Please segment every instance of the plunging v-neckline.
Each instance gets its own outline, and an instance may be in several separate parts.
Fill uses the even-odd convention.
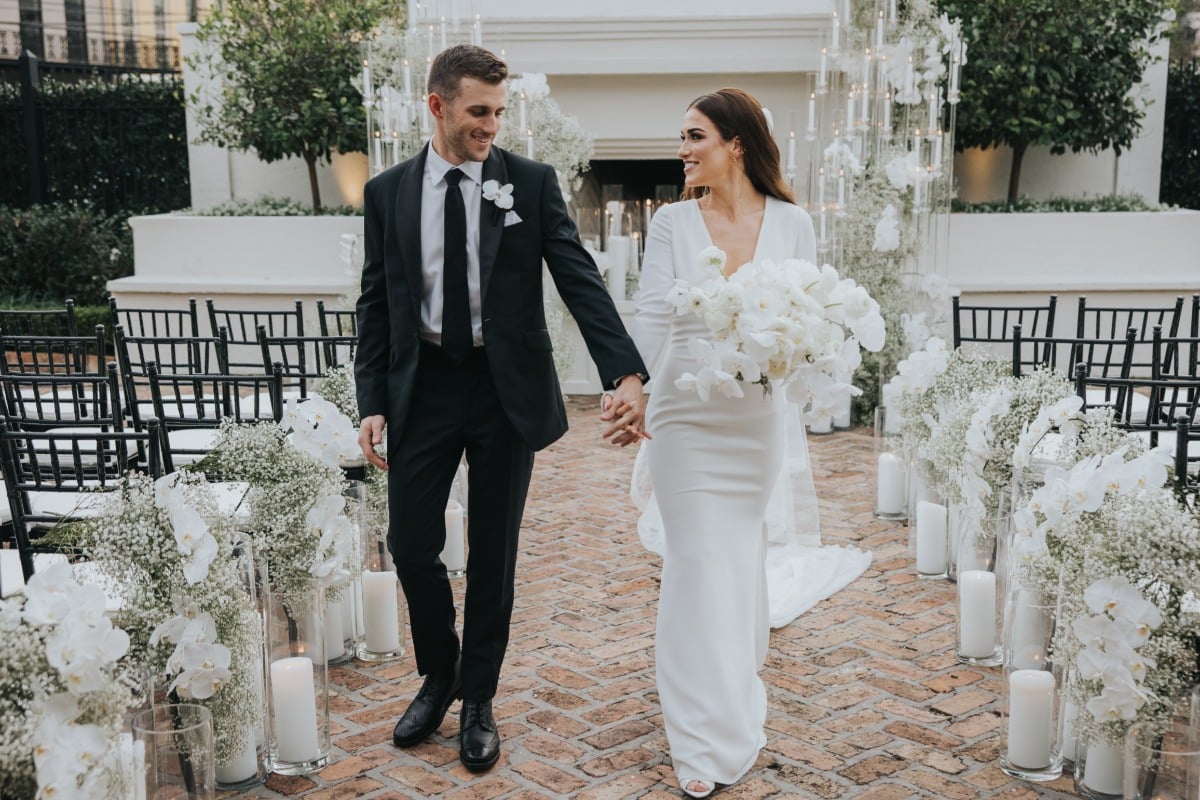
[[[750,260],[744,263],[752,263],[759,260],[759,251],[762,245],[763,233],[766,226],[767,213],[771,203],[771,196],[765,196],[762,217],[758,231],[756,235],[754,249]],[[693,200],[694,208],[700,219],[701,226],[704,231],[710,246],[716,246],[700,208],[698,200]],[[731,277],[743,264],[738,264],[732,272],[725,273],[727,277]]]

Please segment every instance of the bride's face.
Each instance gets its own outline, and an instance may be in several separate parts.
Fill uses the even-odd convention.
[[[736,166],[735,153],[740,152],[736,141],[725,141],[709,118],[693,106],[685,114],[681,130],[681,144],[677,153],[683,162],[685,187],[711,186],[726,181]]]

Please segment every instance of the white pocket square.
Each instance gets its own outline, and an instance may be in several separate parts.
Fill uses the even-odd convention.
[[[504,226],[506,227],[514,225],[522,222],[522,218],[513,210],[509,210],[506,214],[504,220]]]

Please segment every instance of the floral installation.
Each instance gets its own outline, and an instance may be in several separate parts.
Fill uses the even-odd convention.
[[[507,210],[512,208],[514,202],[513,197],[513,184],[509,183],[502,186],[495,180],[487,180],[482,185],[481,190],[483,198],[492,202],[501,210]]]
[[[1001,492],[1010,488],[1013,480],[1014,452],[1031,422],[1038,419],[1043,408],[1069,400],[1073,390],[1065,378],[1052,370],[1040,369],[1019,378],[1007,377],[989,389],[976,392],[957,411],[970,417],[961,441],[962,455],[950,461],[950,473],[958,484],[963,504],[972,509],[994,508]]]
[[[247,593],[235,590],[248,579],[239,571],[246,561],[236,556],[245,546],[230,514],[221,510],[212,487],[200,474],[176,472],[155,480],[145,475],[129,475],[119,490],[104,494],[98,514],[79,523],[81,539],[104,576],[121,589],[123,603],[118,616],[131,637],[130,660],[151,675],[155,684],[180,701],[205,705],[212,713],[217,763],[224,766],[244,750],[255,729],[261,726],[263,710],[260,693],[262,661],[261,623]]]
[[[552,97],[546,76],[542,73],[521,73],[510,77],[507,87],[508,122],[501,127],[495,143],[508,151],[524,155],[527,151],[526,136],[533,132],[533,158],[554,168],[558,174],[560,185],[568,196],[582,185],[582,173],[587,170],[594,152],[594,138],[583,128],[577,117],[565,113]],[[524,130],[518,117],[523,92],[526,111]]]
[[[360,423],[354,377],[354,365],[352,362],[330,370],[313,385],[314,393],[330,402],[349,420],[351,425],[356,428]],[[364,476],[367,492],[364,523],[369,531],[386,531],[388,523],[388,498],[387,473],[368,463],[364,466]]]
[[[679,281],[667,296],[679,315],[690,313],[702,318],[713,339],[693,338],[688,347],[703,366],[696,374],[684,373],[676,382],[677,388],[695,391],[706,401],[715,389],[727,397],[744,397],[742,383],[760,384],[768,394],[775,387],[786,388],[789,399],[822,416],[836,409],[841,399],[859,392],[844,379],[860,364],[860,347],[876,353],[884,346],[885,333],[878,303],[855,281],[841,278],[829,264],[821,267],[799,259],[747,263],[728,276],[720,268],[725,259],[707,247],[699,256],[706,274],[698,285]]]
[[[1056,661],[1070,667],[1073,677],[1064,692],[1081,710],[1075,730],[1084,740],[1119,744],[1134,721],[1163,725],[1172,713],[1174,700],[1194,682],[1200,638],[1200,615],[1184,610],[1184,599],[1200,589],[1200,518],[1179,502],[1168,484],[1169,448],[1157,448],[1130,458],[1127,447],[1085,458],[1068,468],[1048,467],[1045,485],[1033,493],[1024,512],[1015,516],[1017,577],[1026,587],[1058,599],[1058,619],[1052,644]]]
[[[106,595],[99,586],[78,582],[69,563],[58,563],[36,573],[26,586],[24,595],[0,601],[0,708],[0,784],[8,797],[65,797],[104,800],[125,795],[127,777],[118,744],[124,714],[134,702],[133,682],[120,661],[129,652],[130,636],[105,615]]]
[[[880,302],[888,333],[886,345],[876,358],[866,360],[854,375],[854,383],[864,390],[857,414],[864,418],[880,397],[881,384],[894,372],[906,349],[921,349],[929,337],[949,334],[948,287],[935,266],[936,235],[931,221],[948,210],[950,190],[943,170],[939,167],[931,172],[921,168],[921,156],[906,145],[915,120],[928,120],[930,92],[941,91],[944,99],[950,49],[961,40],[959,23],[942,14],[931,0],[916,0],[904,4],[883,46],[886,82],[893,101],[888,134],[849,146],[853,138],[834,130],[836,138],[821,150],[824,176],[846,176],[846,191],[833,216],[833,237],[839,271],[861,284]],[[848,3],[850,18],[841,22],[842,46],[834,58],[876,49],[876,4],[862,0]],[[808,199],[821,205],[820,195]]]
[[[352,552],[352,526],[345,516],[341,469],[302,449],[304,436],[290,435],[282,426],[271,423],[246,424],[223,419],[214,448],[195,468],[201,470],[211,469],[227,480],[244,482],[250,485],[243,502],[247,528],[251,531],[256,551],[266,560],[272,590],[286,597],[302,597],[316,584],[330,590],[331,599],[337,599],[341,587],[349,577],[347,553]],[[313,430],[310,445],[318,447],[322,435]],[[298,420],[294,413],[286,422],[294,425]]]

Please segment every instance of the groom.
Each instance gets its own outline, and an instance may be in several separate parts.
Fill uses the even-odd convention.
[[[543,260],[580,330],[604,382],[615,394],[604,415],[606,439],[623,446],[643,437],[645,368],[569,218],[553,168],[492,147],[506,100],[507,65],[486,49],[466,45],[448,48],[434,59],[428,77],[428,105],[436,124],[432,141],[416,156],[367,182],[364,197],[366,258],[357,310],[359,334],[355,373],[361,422],[359,443],[368,461],[389,472],[389,547],[407,599],[417,670],[426,680],[395,728],[392,740],[401,748],[418,744],[437,729],[454,699],[462,697],[460,755],[467,769],[484,772],[496,763],[501,746],[491,708],[508,639],[519,530],[535,452],[559,438],[568,427],[543,310]],[[469,553],[462,642],[456,633],[454,602],[441,553],[445,540],[444,512],[454,473],[464,452],[469,466]],[[375,452],[388,424],[387,461]]]

